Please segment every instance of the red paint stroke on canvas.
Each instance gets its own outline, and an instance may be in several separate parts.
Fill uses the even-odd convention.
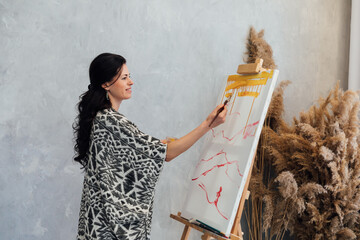
[[[245,133],[244,134],[243,139],[246,139],[247,137],[251,137],[255,136],[256,128],[259,122],[258,120],[257,122],[251,123],[253,124],[248,124],[246,127]],[[237,136],[242,134],[243,131],[244,133],[244,128],[243,128],[240,130],[231,137],[229,137],[225,136],[224,130],[221,131],[222,137],[223,138],[230,142],[234,140]],[[211,129],[212,133],[212,135],[214,138],[218,136],[216,135],[219,135],[219,133],[216,134],[214,129]]]
[[[235,113],[230,113],[228,114],[229,116],[234,115],[235,115],[235,114],[240,116],[240,112],[233,112]]]
[[[256,122],[248,125],[247,125],[244,135],[243,139],[247,139],[246,138],[251,136],[251,137],[255,135],[257,124],[258,126],[259,121]]]
[[[243,130],[241,130],[234,135],[233,137],[229,138],[224,135],[224,130],[220,131],[222,132],[222,137],[230,142],[233,140],[234,140],[234,139],[237,135],[241,134]]]
[[[210,161],[217,156],[224,154],[226,155],[226,154],[223,150],[223,148],[221,151],[217,153],[213,156],[208,159],[201,159],[197,165],[196,168],[203,162],[207,162]]]
[[[219,168],[232,164],[238,162],[236,161],[231,161],[233,162],[228,162],[221,164],[216,165],[202,173],[199,177],[193,178],[192,181],[194,181],[201,177],[202,176],[206,176],[208,173],[217,168]]]
[[[222,150],[221,151],[217,153],[213,156],[208,159],[200,159],[202,160],[198,163],[197,167],[203,162],[207,162],[211,160],[217,156],[224,154],[224,157],[226,161],[226,163],[220,164],[216,164],[209,169],[200,174],[201,175],[197,177],[192,179],[192,181],[196,181],[198,179],[202,176],[205,176],[210,172],[217,168],[220,168],[226,166],[227,168],[225,172],[225,174],[230,178],[228,179],[232,180],[230,176],[228,174],[228,166],[235,163],[237,167],[237,170],[240,176],[243,177],[243,176],[240,172],[239,168],[238,161],[229,161],[227,158],[227,153]]]
[[[227,220],[229,219],[222,213],[221,212],[218,207],[218,202],[220,197],[221,197],[222,188],[220,185],[220,188],[218,192],[216,194],[216,199],[213,201],[212,202],[209,200],[208,193],[204,184],[202,183],[198,184],[200,187],[201,188],[205,191],[207,200],[209,204],[213,204],[216,208],[220,215]]]
[[[231,178],[229,174],[228,173],[229,168],[227,164],[227,168],[225,172],[225,173],[228,177],[230,180],[231,181],[240,188],[240,184],[239,186],[238,182]],[[239,176],[243,177],[243,176],[240,171],[239,166],[239,161],[236,161],[236,165],[237,171],[239,175]]]

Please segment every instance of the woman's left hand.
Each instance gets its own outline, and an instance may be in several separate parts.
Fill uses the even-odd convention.
[[[171,137],[166,137],[166,139],[161,140],[162,143],[167,144],[176,140],[177,140],[177,138]]]

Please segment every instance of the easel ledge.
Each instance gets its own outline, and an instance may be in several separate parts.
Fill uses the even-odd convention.
[[[236,216],[234,225],[229,238],[221,236],[213,232],[203,228],[196,224],[191,223],[189,220],[181,216],[181,212],[178,212],[178,215],[170,214],[170,217],[184,224],[185,225],[181,239],[182,240],[187,240],[189,236],[191,228],[193,228],[203,233],[205,233],[201,236],[201,240],[208,240],[212,239],[221,240],[243,240],[242,233],[240,225],[241,215],[244,205],[245,200],[249,199],[250,191],[247,190],[245,194],[242,198],[240,202],[239,208]],[[248,186],[248,182],[247,180],[247,184]]]
[[[215,233],[203,228],[196,224],[189,222],[189,220],[181,216],[181,212],[177,212],[179,213],[177,215],[171,214],[170,213],[170,217],[186,225],[185,226],[181,239],[182,240],[187,240],[189,236],[191,228],[193,228],[199,231],[204,233],[201,238],[203,240],[209,240],[212,238],[219,240],[226,240],[230,239],[216,234]]]

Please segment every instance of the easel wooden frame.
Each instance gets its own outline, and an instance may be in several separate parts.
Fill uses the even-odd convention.
[[[209,239],[224,240],[228,239],[235,240],[243,240],[243,234],[241,228],[241,223],[240,225],[241,218],[244,208],[245,200],[249,198],[250,192],[248,188],[251,177],[252,170],[256,155],[256,151],[252,160],[248,175],[240,201],[236,216],[235,217],[233,226],[229,238],[224,237],[190,222],[188,219],[182,217],[180,212],[176,215],[170,213],[170,217],[186,225],[185,226],[182,235],[181,240],[187,240],[189,236],[191,229],[194,228],[194,229],[204,233],[201,237],[201,240],[211,240]],[[238,66],[237,73],[242,74],[256,74],[267,69],[262,68],[263,59],[257,59],[255,63],[249,64],[243,64]]]

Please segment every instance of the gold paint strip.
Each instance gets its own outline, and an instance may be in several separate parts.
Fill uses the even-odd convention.
[[[245,91],[247,92],[239,92],[237,96],[240,97],[247,96],[251,96],[257,98],[259,94],[258,92],[253,92],[247,91],[249,92]]]

